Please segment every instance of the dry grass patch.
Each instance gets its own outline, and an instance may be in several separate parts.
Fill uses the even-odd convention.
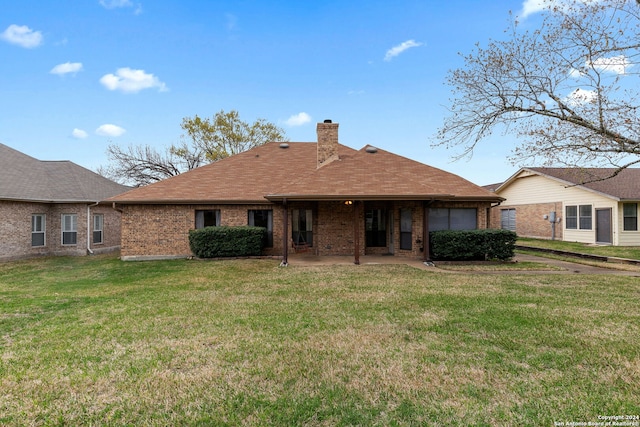
[[[565,276],[442,274],[396,265],[278,268],[275,261],[166,262],[124,263],[110,257],[49,259],[0,264],[0,424],[7,425],[435,425],[549,425],[558,420],[597,421],[597,416],[640,413],[637,397],[640,393],[640,352],[638,348],[640,288],[635,277],[581,276],[579,283]]]

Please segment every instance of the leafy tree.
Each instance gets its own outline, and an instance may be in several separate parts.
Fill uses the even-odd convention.
[[[437,145],[463,148],[460,157],[471,155],[476,145],[497,130],[507,133],[514,133],[521,137],[521,144],[513,151],[512,160],[522,163],[526,161],[571,167],[594,166],[616,168],[615,175],[625,168],[640,163],[640,134],[638,64],[640,56],[640,9],[638,1],[614,0],[585,1],[581,0],[544,0],[545,7],[540,16],[534,16],[533,20],[541,22],[531,30],[520,30],[534,25],[528,17],[524,23],[514,19],[503,40],[492,40],[486,47],[476,46],[472,53],[464,56],[464,66],[449,72],[448,81],[454,93],[449,114],[439,132]]]
[[[213,162],[250,149],[270,141],[285,141],[285,131],[264,119],[258,119],[252,124],[240,120],[238,112],[234,110],[227,113],[222,110],[215,114],[212,120],[208,118],[203,119],[198,116],[184,118],[182,122],[181,127],[191,139],[194,147],[203,152],[208,162]]]
[[[286,141],[286,136],[284,130],[263,119],[259,119],[252,124],[240,120],[238,112],[234,110],[227,113],[222,110],[215,114],[212,120],[202,119],[198,116],[184,118],[181,125],[186,134],[182,136],[180,143],[169,147],[161,151],[149,146],[131,146],[124,148],[112,143],[107,149],[107,155],[110,162],[109,166],[97,168],[99,173],[116,181],[136,186],[142,186],[174,176],[195,168],[247,150],[270,141]]]

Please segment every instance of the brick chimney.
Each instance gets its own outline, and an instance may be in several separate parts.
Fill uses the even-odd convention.
[[[324,123],[317,123],[317,167],[319,168],[334,161],[339,159],[338,152],[338,123],[334,123],[330,120],[325,120]]]

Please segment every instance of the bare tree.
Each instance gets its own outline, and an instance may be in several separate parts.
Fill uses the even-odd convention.
[[[114,144],[110,144],[107,149],[107,155],[110,162],[110,166],[98,168],[98,173],[118,182],[135,186],[142,186],[178,175],[201,165],[203,155],[193,151],[184,141],[180,146],[169,147],[164,154],[149,146],[130,146],[126,148],[122,148]]]
[[[110,162],[108,166],[97,168],[99,173],[120,183],[138,186],[142,186],[168,178],[198,167],[247,150],[270,141],[286,141],[285,131],[262,118],[251,124],[240,120],[238,112],[234,110],[226,113],[222,110],[214,115],[213,120],[202,119],[198,116],[184,118],[181,127],[186,132],[179,144],[170,146],[161,152],[150,146],[131,146],[124,148],[111,143],[106,151]]]
[[[522,143],[513,150],[512,161],[521,163],[528,162],[577,167],[592,166],[616,168],[615,175],[625,168],[640,163],[639,71],[640,45],[640,8],[637,1],[615,0],[586,1],[580,0],[544,0],[546,6],[540,17],[541,24],[531,31],[521,30],[522,24],[514,19],[503,40],[490,42],[486,47],[476,46],[472,53],[464,57],[464,67],[449,72],[448,82],[453,92],[449,115],[438,133],[438,145],[463,149],[458,157],[470,156],[477,144],[495,131],[518,135]]]

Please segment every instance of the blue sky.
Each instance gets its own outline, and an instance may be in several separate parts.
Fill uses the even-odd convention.
[[[219,111],[238,110],[243,121],[263,118],[284,127],[291,141],[316,141],[315,124],[329,118],[340,124],[339,142],[358,149],[368,144],[453,172],[482,185],[504,180],[518,169],[506,159],[515,144],[513,136],[499,136],[482,143],[471,160],[450,161],[455,152],[431,147],[435,133],[441,125],[451,93],[445,82],[447,71],[463,64],[457,52],[470,53],[475,43],[500,37],[508,24],[508,11],[534,13],[538,2],[518,0],[432,2],[423,0],[365,1],[326,0],[321,2],[292,1],[114,0],[23,0],[3,3],[0,20],[0,142],[41,160],[69,160],[91,169],[107,163],[105,151],[110,142],[120,145],[151,145],[159,149],[179,141],[183,117],[210,116]]]

